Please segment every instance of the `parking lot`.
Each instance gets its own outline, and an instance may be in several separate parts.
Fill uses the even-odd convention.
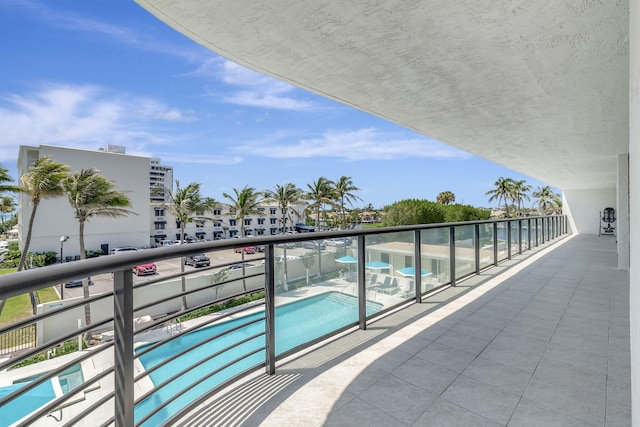
[[[172,260],[160,261],[156,262],[157,272],[155,275],[142,276],[134,276],[134,283],[140,283],[146,280],[152,279],[180,272],[181,259],[174,259]],[[212,266],[233,262],[242,262],[241,253],[235,253],[233,250],[227,249],[226,250],[207,252],[206,254],[211,260]],[[91,295],[107,292],[111,292],[113,288],[113,280],[111,274],[103,274],[91,277],[94,284],[89,289]],[[83,297],[83,291],[81,286],[74,288],[65,288],[63,292],[64,299],[79,297]],[[258,252],[254,254],[245,254],[245,262],[256,264],[260,264],[264,258],[264,254]],[[310,249],[302,248],[287,249],[287,256],[301,256],[308,252]],[[328,246],[322,252],[335,251],[336,247]],[[283,254],[283,249],[277,248],[276,255]],[[191,266],[185,266],[185,272],[195,268]],[[56,286],[56,291],[60,294],[60,286]]]

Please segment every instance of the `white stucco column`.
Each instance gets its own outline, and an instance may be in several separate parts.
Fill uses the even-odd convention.
[[[638,160],[640,155],[640,2],[636,0],[629,1],[630,19],[629,49],[630,57],[629,106],[629,133],[630,137],[629,148],[629,210],[630,218],[637,218],[640,213],[640,196],[638,192],[640,188],[640,164]],[[631,357],[632,421],[633,426],[640,426],[640,234],[638,224],[630,223],[630,335]]]
[[[617,198],[616,215],[617,219],[616,226],[618,261],[618,268],[624,270],[628,270],[630,262],[629,253],[629,160],[629,154],[622,154],[618,156]]]

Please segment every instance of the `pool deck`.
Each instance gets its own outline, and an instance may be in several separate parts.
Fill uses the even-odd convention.
[[[612,236],[577,235],[566,238],[549,248],[536,249],[425,300],[370,323],[366,331],[354,330],[298,356],[280,362],[275,375],[258,374],[223,391],[198,407],[178,424],[185,426],[217,425],[272,426],[445,426],[468,425],[497,426],[625,426],[631,424],[629,329],[629,273],[618,270],[615,241]]]

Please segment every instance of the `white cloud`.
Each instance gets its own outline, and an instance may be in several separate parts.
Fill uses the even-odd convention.
[[[296,96],[299,91],[293,86],[253,71],[220,57],[215,57],[204,61],[198,69],[191,74],[217,79],[225,85],[223,90],[217,86],[211,95],[218,97],[222,102],[243,106],[285,110],[310,110],[316,107],[309,100]]]
[[[33,145],[48,144],[93,149],[109,144],[125,145],[133,150],[144,150],[147,145],[169,143],[165,132],[156,129],[159,123],[194,120],[193,113],[170,108],[153,99],[110,93],[99,86],[50,84],[31,94],[13,94],[5,95],[0,98],[0,129],[4,129],[0,146],[0,161],[15,160],[20,145]]]
[[[289,144],[275,142],[268,144],[258,142],[244,145],[236,148],[240,151],[271,158],[297,158],[330,157],[339,158],[351,161],[368,160],[394,160],[414,157],[443,159],[458,158],[470,158],[469,154],[462,151],[426,137],[406,138],[402,135],[381,132],[375,129],[368,128],[352,131],[329,131],[316,138],[303,139],[295,143]]]
[[[154,155],[155,157],[159,157],[166,161],[173,163],[194,164],[222,165],[226,166],[241,163],[244,159],[239,156],[220,155],[203,153],[197,153],[193,154],[189,153],[163,152],[159,152]]]

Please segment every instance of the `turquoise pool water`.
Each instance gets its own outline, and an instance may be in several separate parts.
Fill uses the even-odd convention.
[[[0,407],[0,426],[7,426],[21,419],[57,397],[56,388],[58,383],[60,386],[60,391],[65,394],[84,381],[80,364],[77,364],[59,374],[57,378],[45,382],[36,387],[25,394]],[[16,381],[11,386],[0,387],[0,398],[4,397],[45,374],[39,374]]]
[[[276,354],[281,354],[291,349],[343,327],[358,320],[358,303],[356,297],[335,292],[329,292],[276,307]],[[236,363],[197,385],[191,385],[210,372],[247,353],[265,346],[265,337],[261,336],[251,340],[204,363],[184,374],[137,405],[135,409],[136,422],[148,414],[160,404],[176,395],[180,396],[144,423],[145,426],[155,426],[165,421],[182,408],[211,389],[246,369],[264,362],[265,354],[263,350]],[[158,385],[186,367],[232,344],[264,331],[265,327],[264,321],[259,321],[199,347],[178,358],[149,375],[153,383]],[[167,343],[140,357],[140,361],[147,370],[185,348],[233,327],[265,316],[262,311],[200,330],[183,336],[181,340]],[[375,314],[382,308],[381,304],[367,302],[367,315]]]

